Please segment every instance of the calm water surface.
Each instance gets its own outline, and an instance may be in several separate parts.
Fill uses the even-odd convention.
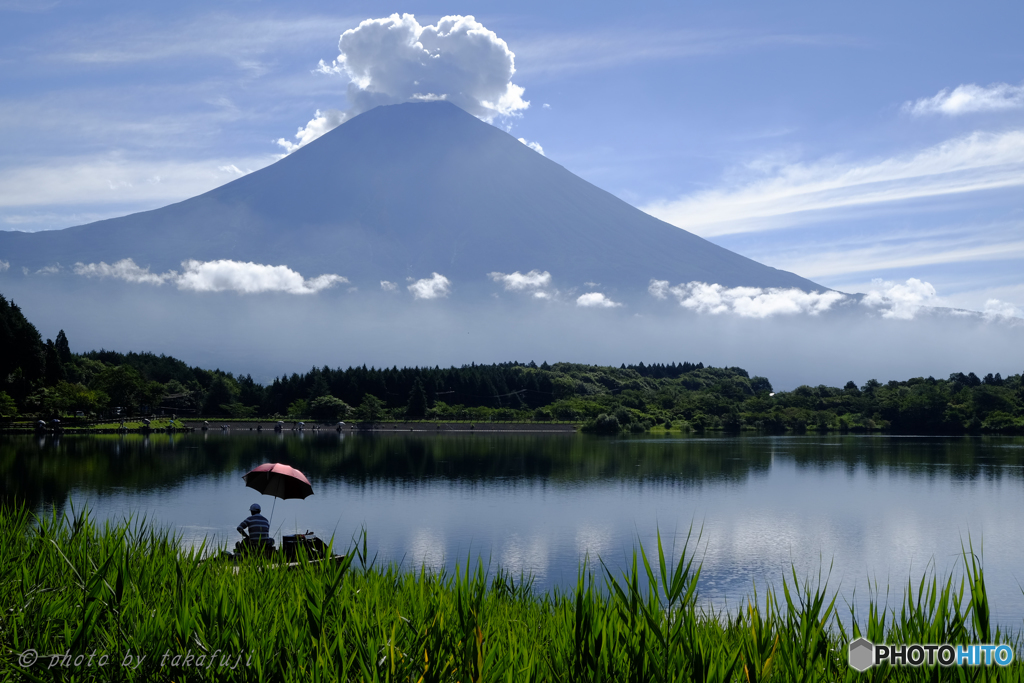
[[[983,556],[995,619],[1005,627],[1024,628],[1024,439],[876,437],[605,438],[568,435],[418,435],[260,434],[235,432],[170,436],[0,437],[1,496],[26,498],[36,510],[90,508],[96,518],[118,520],[131,513],[174,528],[188,545],[204,538],[219,545],[238,540],[234,528],[254,501],[261,503],[277,535],[308,529],[346,542],[364,527],[379,558],[411,566],[453,567],[471,556],[519,572],[533,573],[538,589],[574,584],[581,558],[600,558],[617,571],[638,540],[653,549],[656,530],[679,550],[691,525],[704,535],[691,545],[703,558],[702,596],[717,605],[734,605],[756,586],[776,585],[795,568],[801,580],[831,571],[829,586],[863,606],[871,581],[891,588],[890,605],[909,580],[929,570],[959,574],[962,544],[970,537]],[[301,469],[313,483],[315,495],[303,501],[278,501],[245,488],[240,476],[263,462],[283,462]]]

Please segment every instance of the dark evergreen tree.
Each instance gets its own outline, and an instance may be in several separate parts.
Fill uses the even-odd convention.
[[[264,402],[266,392],[263,387],[258,384],[252,379],[251,375],[247,375],[238,377],[237,382],[239,389],[238,401],[246,406],[261,406]]]
[[[417,419],[421,419],[425,417],[428,406],[427,395],[421,380],[417,377],[408,397],[407,414],[410,418]]]
[[[314,369],[308,392],[307,397],[311,401],[321,397],[330,395],[330,388],[325,378],[323,373],[318,370]]]
[[[0,390],[5,390],[20,404],[31,389],[32,383],[42,379],[45,373],[46,349],[39,332],[25,317],[18,306],[0,295],[0,349],[4,349],[0,356]]]
[[[57,349],[52,340],[47,339],[45,346],[45,384],[48,386],[54,386],[59,382],[66,379],[66,374]]]
[[[66,365],[72,361],[72,355],[67,337],[64,331],[61,329],[55,339],[54,343],[61,363]]]

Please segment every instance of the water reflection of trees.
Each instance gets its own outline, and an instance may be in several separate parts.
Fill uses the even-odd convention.
[[[817,437],[779,439],[785,446],[785,451],[800,468],[830,469],[841,463],[850,474],[862,469],[874,474],[885,472],[897,472],[930,478],[949,478],[957,480],[1020,478],[1024,475],[1024,439],[1017,437],[979,437],[975,436],[945,437],[852,436],[821,439]]]
[[[102,495],[122,490],[136,492],[172,488],[194,478],[237,476],[260,463],[277,460],[300,468],[312,481],[385,482],[412,482],[438,479],[467,482],[506,479],[541,480],[562,483],[597,481],[664,482],[695,486],[715,482],[739,482],[768,472],[774,459],[787,459],[800,468],[845,468],[848,472],[902,469],[923,476],[960,479],[1018,477],[1024,472],[1024,440],[1009,438],[936,438],[920,439],[845,437],[812,437],[676,439],[617,439],[571,435],[491,434],[432,435],[396,434],[341,436],[334,432],[302,434],[257,434],[121,435],[0,438],[0,501],[22,500],[36,509],[45,504],[64,505],[72,488]]]

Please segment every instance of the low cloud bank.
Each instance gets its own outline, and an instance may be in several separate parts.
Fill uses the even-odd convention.
[[[958,116],[971,113],[1024,108],[1024,85],[1016,86],[1005,83],[995,83],[986,87],[973,84],[963,84],[952,90],[944,89],[931,98],[922,98],[912,102],[908,102],[903,105],[903,111],[916,116],[939,114],[950,116]]]
[[[524,89],[510,81],[515,72],[514,55],[503,40],[471,16],[445,16],[433,25],[421,26],[413,14],[396,15],[384,18],[366,20],[341,35],[338,43],[339,55],[330,65],[321,60],[317,71],[326,74],[343,76],[349,80],[346,95],[350,109],[317,111],[315,117],[296,133],[294,142],[281,138],[276,142],[289,153],[305,145],[354,116],[380,105],[416,101],[447,100],[489,123],[496,118],[513,116],[530,105],[522,97]]]
[[[180,290],[202,292],[217,292],[232,291],[245,294],[272,292],[282,292],[292,294],[313,294],[340,283],[348,282],[347,278],[331,273],[308,279],[303,278],[301,274],[285,266],[276,266],[228,260],[207,261],[187,260],[182,263],[183,273],[174,270],[159,274],[138,266],[130,257],[110,264],[103,262],[86,264],[76,263],[73,268],[74,273],[88,277],[115,278],[129,282],[156,285],[175,284]]]
[[[433,272],[431,277],[418,280],[409,285],[407,289],[414,294],[414,299],[434,299],[446,297],[450,293],[451,283],[446,277],[435,272]]]
[[[655,300],[674,300],[683,308],[699,314],[757,319],[800,315],[814,317],[840,307],[866,309],[872,317],[896,320],[911,320],[936,313],[1018,325],[1024,322],[1024,310],[1013,303],[990,297],[981,311],[951,309],[931,283],[914,277],[902,282],[874,280],[870,289],[862,295],[849,295],[836,291],[808,292],[795,288],[728,287],[720,284],[694,281],[673,286],[668,280],[651,279],[647,291]],[[182,262],[182,271],[152,272],[127,258],[113,263],[76,263],[71,270],[77,275],[92,278],[112,278],[131,283],[159,286],[169,284],[182,291],[203,292],[235,292],[243,294],[278,292],[299,295],[314,294],[350,280],[340,275],[328,274],[307,278],[288,267],[227,260],[206,261],[190,260]],[[489,272],[488,277],[507,291],[580,308],[617,308],[626,305],[598,291],[588,291],[576,297],[575,291],[561,292],[552,288],[552,276],[547,270],[509,273]],[[447,298],[453,291],[452,280],[433,271],[429,278],[407,278],[406,289],[415,301]],[[67,271],[58,264],[34,271],[35,275],[53,275]],[[400,291],[399,283],[381,279],[381,291],[395,293]],[[10,264],[0,260],[0,272],[10,269]],[[25,276],[34,274],[23,267]],[[587,283],[594,290],[598,283]]]
[[[682,307],[698,312],[716,315],[728,313],[751,318],[764,318],[780,314],[789,315],[804,313],[811,315],[819,315],[847,297],[841,293],[833,291],[808,293],[796,288],[791,289],[744,287],[728,288],[719,284],[710,284],[696,281],[671,287],[668,281],[652,280],[648,289],[649,293],[657,299],[666,299],[670,295],[676,298]]]

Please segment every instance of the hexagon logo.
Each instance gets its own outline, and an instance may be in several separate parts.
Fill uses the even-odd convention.
[[[870,668],[875,664],[874,657],[874,646],[871,642],[864,638],[860,638],[849,643],[849,666],[859,672],[863,672]]]

